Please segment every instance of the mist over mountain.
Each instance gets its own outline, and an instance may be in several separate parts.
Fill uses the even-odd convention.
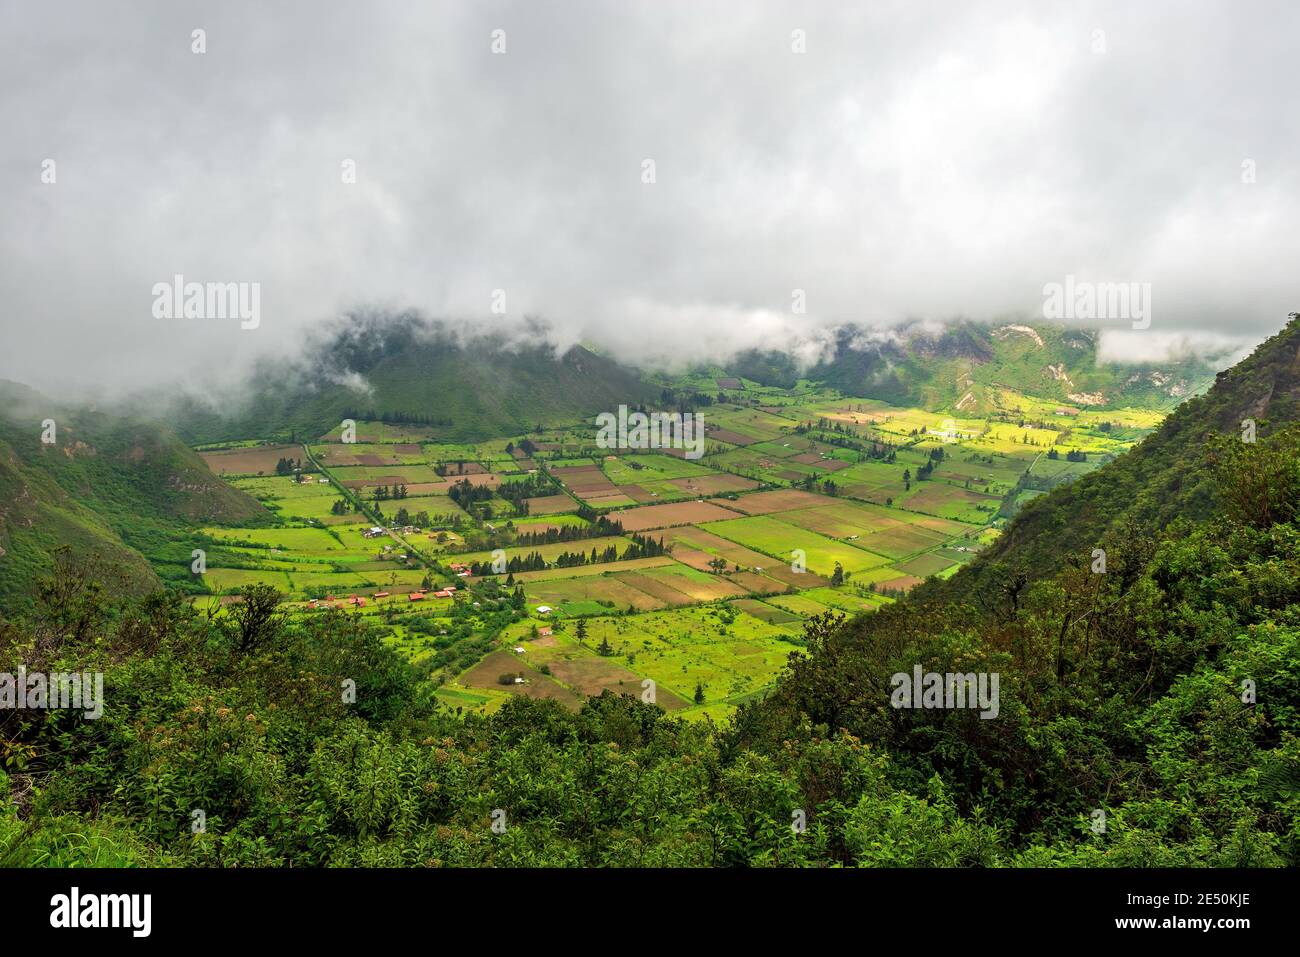
[[[18,384],[0,380],[0,603],[9,610],[29,603],[32,580],[52,570],[61,552],[92,563],[119,588],[142,593],[160,585],[158,568],[167,568],[173,580],[184,577],[189,565],[193,526],[208,522],[268,522],[271,514],[251,497],[219,480],[196,453],[154,416],[127,416],[115,411],[71,407]]]
[[[474,333],[412,314],[364,313],[332,325],[330,335],[319,333],[297,353],[278,360],[262,360],[237,390],[219,387],[211,394],[157,392],[130,400],[129,407],[165,409],[189,441],[212,442],[255,433],[314,438],[337,426],[343,418],[419,422],[450,440],[484,438],[502,432],[525,432],[540,424],[577,421],[623,403],[641,404],[659,393],[631,369],[576,344],[560,349],[543,335]]]
[[[967,602],[994,601],[993,592],[1020,576],[1030,580],[1054,573],[1105,540],[1118,543],[1137,531],[1155,533],[1177,520],[1206,520],[1221,503],[1216,500],[1206,450],[1211,437],[1217,434],[1238,437],[1248,422],[1269,434],[1280,433],[1300,421],[1300,315],[1292,313],[1288,325],[1258,347],[1250,356],[1217,375],[1210,391],[1182,402],[1154,434],[1107,466],[1030,502],[990,548],[957,577],[919,592],[923,601],[931,591],[948,598],[959,595]]]
[[[763,385],[790,388],[803,378],[852,394],[979,415],[994,406],[998,389],[1033,387],[1034,393],[1089,407],[1107,408],[1140,403],[1169,408],[1205,387],[1228,362],[1223,351],[1212,351],[1213,361],[1183,354],[1164,362],[1127,364],[1099,361],[1099,333],[1044,324],[912,323],[885,330],[848,325],[828,330],[823,338],[797,340],[780,349],[750,349],[670,363],[638,363],[635,357],[595,352],[600,343],[564,345],[544,322],[492,332],[407,313],[370,312],[349,316],[320,329],[292,355],[260,361],[236,388],[154,390],[126,403],[140,414],[167,409],[191,441],[212,441],[252,434],[321,435],[346,417],[423,421],[449,441],[577,421],[618,406],[660,399],[659,373],[691,371],[741,377]]]
[[[1274,119],[1298,114],[1288,3],[1198,4],[1196,18],[1164,6],[1093,2],[1066,9],[900,2],[849,7],[770,2],[734,9],[693,4],[522,3],[388,5],[359,21],[348,7],[290,2],[268,17],[259,4],[182,2],[121,8],[94,3],[4,6],[0,34],[0,303],[0,375],[69,397],[217,381],[234,387],[259,360],[284,358],[331,318],[365,308],[461,318],[483,330],[523,329],[524,316],[547,316],[558,350],[588,340],[619,360],[648,364],[716,361],[742,349],[815,350],[842,324],[887,327],[912,319],[1032,322],[1042,317],[1044,286],[1072,274],[1093,281],[1151,283],[1153,337],[1222,334],[1251,347],[1292,304],[1300,159],[1297,125]],[[260,283],[260,324],[154,316],[152,288],[179,275],[196,283]],[[205,31],[204,53],[193,52],[196,28]]]

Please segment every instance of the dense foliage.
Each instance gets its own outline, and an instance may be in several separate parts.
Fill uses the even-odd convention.
[[[173,594],[118,598],[96,584],[103,575],[66,555],[38,593],[34,612],[0,629],[0,669],[105,671],[105,710],[99,721],[66,711],[0,711],[0,860],[9,864],[380,865],[1295,865],[1300,853],[1300,443],[1289,432],[1253,445],[1227,439],[1204,451],[1219,505],[1211,521],[1106,541],[1107,571],[1098,575],[1085,560],[1019,590],[988,618],[904,603],[850,624],[818,619],[808,629],[812,656],[796,659],[773,697],[743,709],[728,729],[673,720],[651,704],[606,694],[573,713],[554,703],[515,699],[491,717],[460,715],[434,703],[425,684],[361,620],[343,615],[281,617],[273,600],[253,602],[229,617],[200,614]],[[998,671],[1002,678],[1000,715],[985,721],[972,711],[890,709],[888,675],[916,664],[941,671]]]

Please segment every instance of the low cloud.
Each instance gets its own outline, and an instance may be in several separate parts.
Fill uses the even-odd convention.
[[[1101,331],[1097,349],[1097,361],[1124,365],[1155,364],[1194,358],[1225,367],[1234,363],[1248,354],[1256,343],[1253,339],[1210,332],[1162,332],[1147,330],[1122,330],[1106,329]]]
[[[1086,3],[1071,6],[894,2],[862,5],[551,2],[350,5],[339,2],[145,2],[124,6],[77,0],[56,5],[0,4],[0,332],[0,375],[58,392],[110,392],[215,379],[234,383],[261,359],[295,354],[341,315],[360,308],[452,317],[461,327],[527,342],[546,333],[562,343],[586,341],[631,359],[683,365],[751,347],[786,348],[808,362],[842,323],[880,329],[907,319],[1033,322],[1041,315],[1043,285],[1072,274],[1095,281],[1153,284],[1152,337],[1113,339],[1111,356],[1135,361],[1163,337],[1221,333],[1256,343],[1279,328],[1296,305],[1295,267],[1300,248],[1300,92],[1294,78],[1294,12],[1287,2],[1160,4]],[[199,282],[260,282],[261,324],[152,317],[150,289],[178,273]],[[192,53],[193,29],[206,30],[206,53]],[[492,31],[505,30],[506,53],[492,53]],[[803,30],[807,52],[792,52],[792,31]],[[57,181],[41,181],[45,160],[55,162]]]

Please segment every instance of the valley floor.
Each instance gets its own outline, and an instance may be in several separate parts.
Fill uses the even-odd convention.
[[[634,694],[688,717],[720,719],[770,685],[791,653],[800,653],[804,621],[815,615],[868,613],[932,576],[949,577],[986,545],[1024,502],[1119,455],[1160,422],[1161,414],[1137,409],[1091,411],[1005,391],[999,411],[981,418],[909,408],[824,391],[763,388],[747,382],[697,410],[707,426],[706,454],[692,462],[678,450],[640,451],[597,448],[594,426],[575,424],[468,445],[439,443],[430,428],[361,421],[353,443],[338,430],[307,443],[266,444],[256,438],[201,450],[212,471],[269,506],[282,523],[272,528],[209,527],[203,530],[206,568],[195,580],[198,603],[226,602],[251,583],[273,584],[302,615],[338,612],[366,616],[435,683],[447,705],[493,711],[512,695],[556,699],[574,706],[605,689]]]

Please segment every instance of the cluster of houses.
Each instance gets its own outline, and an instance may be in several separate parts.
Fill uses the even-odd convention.
[[[436,598],[452,598],[457,590],[456,586],[449,586],[432,592],[432,596]],[[426,599],[430,593],[419,589],[408,594],[408,601],[418,601]]]
[[[307,603],[307,607],[314,609],[323,608],[337,608],[340,604],[347,605],[352,605],[356,607],[364,607],[367,603],[365,597],[354,594],[344,599],[333,595],[328,595],[323,600],[312,598]],[[386,597],[388,592],[375,593],[374,598]]]
[[[469,577],[471,574],[470,568],[467,564],[461,563],[450,563],[448,567],[458,577]]]
[[[372,526],[363,531],[363,537],[369,539],[378,537],[382,537],[389,534],[404,534],[411,535],[419,533],[421,529],[415,526],[409,525],[403,526],[395,526],[389,529],[386,529],[380,526]]]
[[[395,546],[391,544],[383,546],[378,555],[379,560],[390,560],[404,562],[409,561],[411,557],[407,552],[395,552]]]

